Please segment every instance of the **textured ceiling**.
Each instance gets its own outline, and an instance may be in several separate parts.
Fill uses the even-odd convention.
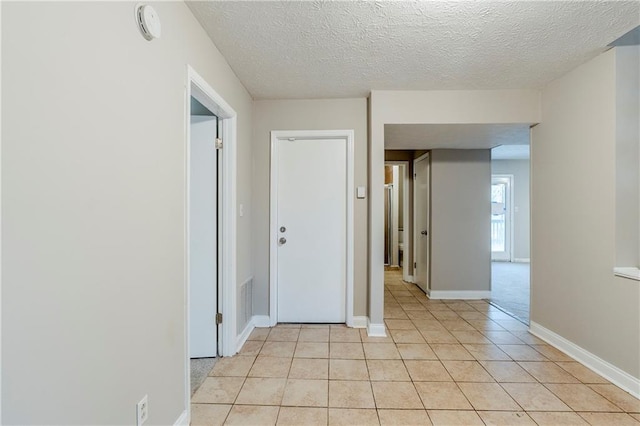
[[[187,3],[254,99],[359,97],[367,96],[371,90],[428,90],[538,88],[602,52],[608,44],[640,23],[640,1],[392,1],[342,1],[213,1]]]
[[[410,149],[415,150],[445,149],[489,149],[504,145],[529,145],[530,129],[528,124],[385,124],[384,131],[385,149],[392,150]]]

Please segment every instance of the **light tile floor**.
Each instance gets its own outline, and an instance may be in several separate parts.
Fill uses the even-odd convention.
[[[192,425],[248,424],[253,425],[490,425],[640,425],[640,401],[529,333],[524,325],[483,301],[434,301],[427,299],[416,286],[402,282],[400,272],[386,271],[385,276],[385,320],[389,333],[387,338],[369,338],[364,330],[346,328],[342,325],[281,324],[271,329],[255,329],[239,355],[218,361],[192,399]]]

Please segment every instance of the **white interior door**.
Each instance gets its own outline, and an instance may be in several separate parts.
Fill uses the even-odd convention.
[[[277,139],[277,188],[276,205],[277,271],[277,322],[338,323],[346,322],[347,245],[347,139]]]
[[[190,126],[189,209],[189,304],[189,326],[190,358],[217,357],[217,327],[215,319],[217,308],[217,157],[215,142],[217,134],[217,118],[213,116],[192,116]]]
[[[426,154],[414,161],[414,216],[415,224],[414,228],[415,264],[414,278],[415,282],[423,291],[427,292],[430,290],[429,277],[429,213],[429,155]]]

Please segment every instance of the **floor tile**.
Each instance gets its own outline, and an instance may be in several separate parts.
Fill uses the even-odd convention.
[[[280,357],[286,357],[290,358],[293,357],[296,345],[296,342],[267,341],[264,344],[259,354],[263,356]]]
[[[328,359],[318,359],[294,358],[292,362],[288,377],[296,379],[328,379],[328,366],[329,364]]]
[[[238,405],[237,405],[235,405],[231,410],[224,425],[265,425],[275,425],[278,415],[279,407],[273,406]]]
[[[360,336],[363,343],[393,343],[393,339],[389,336],[383,337],[372,337],[368,336],[367,331],[367,330],[363,328],[364,329],[360,329]]]
[[[443,360],[442,362],[454,381],[459,382],[495,382],[491,375],[476,361],[461,361]]]
[[[472,331],[454,331],[456,330],[450,332],[459,342],[465,344],[465,343],[472,344],[489,344],[492,342],[479,332],[474,330]]]
[[[473,411],[459,411],[437,410],[428,410],[428,414],[434,426],[459,426],[463,425],[468,426],[484,426],[484,424],[478,415]]]
[[[213,404],[191,404],[191,426],[219,426],[223,425],[226,418],[232,406],[233,405]]]
[[[395,343],[426,343],[426,342],[421,334],[418,330],[388,330]]]
[[[400,354],[397,349],[395,343],[363,343],[364,352],[367,359],[401,359]]]
[[[330,359],[329,364],[329,378],[332,380],[369,380],[369,374],[365,360]]]
[[[455,331],[477,331],[469,323],[464,320],[460,318],[456,320],[442,320],[441,322],[444,327],[449,331],[453,333]]]
[[[456,384],[452,382],[413,382],[426,410],[427,409],[464,410],[474,409]]]
[[[571,408],[575,411],[581,411],[598,412],[602,411],[609,412],[616,412],[621,411],[621,409],[587,386],[583,384],[546,384],[545,386]]]
[[[520,406],[509,396],[499,384],[495,383],[458,383],[459,387],[476,410],[491,411],[495,410],[500,411],[517,411],[521,410]]]
[[[300,342],[329,342],[329,328],[327,327],[325,328],[305,328],[301,329],[298,340]]]
[[[281,407],[279,413],[276,425],[298,426],[302,425],[309,426],[326,426],[328,421],[328,408],[289,407]]]
[[[255,340],[260,341],[262,341],[267,340],[266,339],[269,334],[271,330],[271,328],[255,328],[252,332],[248,338],[249,341]]]
[[[455,344],[459,343],[455,336],[445,329],[444,330],[420,331],[422,335],[426,342],[430,344],[439,343],[446,343]]]
[[[297,341],[300,332],[300,328],[288,328],[272,328],[267,338],[267,341],[293,341],[293,342]]]
[[[329,420],[328,422],[329,426],[352,426],[356,425],[361,426],[380,425],[378,418],[377,411],[374,409],[349,409],[329,408]]]
[[[486,335],[485,332],[490,331],[505,331],[505,329],[497,323],[487,318],[485,319],[481,319],[475,320],[471,319],[467,319],[467,321],[472,327]]]
[[[411,320],[390,319],[386,319],[385,322],[388,330],[412,330],[417,329]]]
[[[248,375],[250,377],[263,377],[267,378],[269,377],[273,378],[277,377],[286,378],[288,375],[292,359],[288,358],[258,356],[255,361]]]
[[[476,360],[461,344],[429,344],[440,360]]]
[[[489,340],[495,344],[499,345],[520,344],[524,344],[524,342],[517,337],[511,333],[507,331],[486,331],[482,333],[489,339]]]
[[[374,400],[370,381],[340,381],[334,380],[329,382],[329,406],[336,408],[375,408]]]
[[[432,424],[425,410],[403,410],[383,409],[379,409],[378,414],[381,426],[402,426],[413,425],[430,426]]]
[[[441,322],[435,319],[413,319],[412,321],[415,326],[418,330],[422,332],[431,331],[436,331],[447,332],[446,328],[443,326]],[[420,311],[414,311],[414,315],[420,312],[425,312],[423,313],[429,314],[428,312]]]
[[[529,412],[530,417],[540,426],[549,426],[576,425],[574,426],[583,425],[588,425],[588,423],[577,414],[573,412]]]
[[[245,380],[244,378],[238,377],[207,377],[200,387],[195,393],[191,399],[191,402],[196,403],[206,403],[229,404],[234,403],[235,400]]]
[[[435,320],[435,317],[428,311],[422,310],[424,311],[411,311],[407,313],[408,317],[413,320],[418,319]]]
[[[309,407],[328,407],[328,380],[313,380],[289,379],[287,380],[281,405],[286,406]]]
[[[477,360],[511,360],[511,358],[494,344],[463,344],[463,347]]]
[[[572,411],[569,407],[545,387],[538,383],[503,383],[502,386],[518,403],[525,411]]]
[[[513,345],[502,344],[497,346],[513,359],[517,361],[548,361],[544,356],[527,345],[519,345],[521,344]]]
[[[492,376],[497,382],[531,383],[535,383],[537,381],[528,373],[515,361],[480,361],[480,363]]]
[[[280,405],[282,401],[282,398],[286,382],[286,379],[276,378],[247,378],[236,400],[236,404],[255,405]]]
[[[587,412],[583,413],[578,413],[581,417],[585,419],[590,425],[595,426],[608,426],[612,425],[619,426],[638,426],[640,423],[629,415],[624,413],[602,413]]]
[[[634,418],[635,419],[640,422],[640,414],[636,413],[630,413],[630,416]]]
[[[297,342],[296,349],[294,355],[295,358],[328,358],[329,352],[329,344],[324,342]]]
[[[377,408],[388,409],[422,409],[423,405],[412,382],[371,382],[373,390],[375,402]]]
[[[247,340],[242,347],[238,355],[243,356],[252,356],[254,357],[258,355],[265,341],[257,340]]]
[[[405,365],[413,381],[452,381],[451,377],[440,361],[424,360],[405,360]]]
[[[331,342],[329,346],[329,357],[333,359],[364,359],[363,343],[353,343],[335,342]]]
[[[479,411],[478,414],[487,426],[514,426],[527,425],[536,426],[536,424],[525,412],[493,411]]]
[[[608,384],[609,382],[605,379],[599,375],[583,365],[574,361],[569,362],[557,362],[557,365],[575,377],[581,382],[587,384]]]
[[[640,413],[640,400],[614,385],[610,384],[594,384],[589,386],[593,390],[607,399],[628,413]]]
[[[233,377],[231,376],[243,377],[247,376],[256,358],[252,356],[234,356],[232,357],[224,357],[217,360],[213,368],[209,374],[209,376],[220,376]]]
[[[330,332],[330,342],[361,342],[359,329],[347,328],[334,328],[332,325]]]
[[[548,359],[552,361],[573,361],[573,359],[569,356],[557,349],[549,345],[545,344],[534,344],[530,346],[542,354]]]
[[[552,362],[519,362],[519,365],[540,382],[543,383],[579,383],[579,381],[573,376]]]
[[[396,347],[399,352],[402,359],[411,359],[430,360],[434,360],[438,359],[435,353],[428,344],[397,344]]]
[[[367,360],[367,367],[369,371],[369,376],[371,381],[410,381],[410,378],[403,361],[399,360]]]
[[[453,320],[460,318],[458,314],[447,307],[446,309],[438,310],[431,312],[434,317],[440,321]]]

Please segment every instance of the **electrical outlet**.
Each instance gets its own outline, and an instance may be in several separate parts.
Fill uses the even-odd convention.
[[[139,403],[138,402],[136,407],[137,415],[137,426],[141,426],[147,421],[148,417],[148,397],[146,394]]]

